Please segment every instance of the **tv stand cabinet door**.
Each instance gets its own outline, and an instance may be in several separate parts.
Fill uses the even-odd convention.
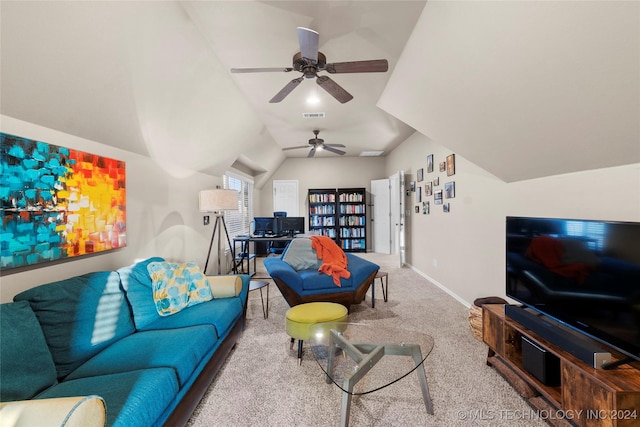
[[[614,393],[604,388],[581,370],[563,359],[561,364],[562,400],[562,406],[563,410],[568,411],[575,415],[577,424],[581,426],[596,427],[615,426],[614,421],[609,415],[611,409],[613,408]]]
[[[578,366],[566,360],[562,360],[562,409],[580,415],[576,422],[579,426],[596,427],[604,426],[619,427],[635,427],[640,425],[640,390],[637,383],[640,376],[636,369],[630,367],[619,371],[583,370]]]
[[[499,355],[503,357],[505,356],[504,343],[504,311],[499,309],[504,305],[491,305],[483,305],[483,341],[493,350]]]

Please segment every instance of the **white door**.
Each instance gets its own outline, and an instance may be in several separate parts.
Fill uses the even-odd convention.
[[[377,253],[382,253],[391,254],[391,228],[390,181],[389,179],[371,180],[371,203],[373,206],[372,211],[371,226],[373,241],[373,251]]]
[[[404,222],[405,218],[404,213],[404,195],[405,187],[403,171],[399,171],[390,177],[390,205],[391,203],[392,254],[399,254],[399,262],[402,267],[405,263],[405,237]]]
[[[405,178],[404,171],[399,171],[400,182],[398,194],[400,203],[399,204],[400,217],[399,236],[400,248],[399,252],[400,258],[400,267],[404,266],[406,263],[406,255],[405,232],[405,211],[406,213],[404,199],[405,201],[405,192],[406,188],[405,183]]]
[[[299,216],[299,205],[298,180],[273,180],[273,212],[282,211],[287,212],[287,216],[292,216],[296,217]]]

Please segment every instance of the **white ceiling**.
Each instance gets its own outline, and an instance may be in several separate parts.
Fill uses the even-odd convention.
[[[382,150],[386,154],[416,130],[508,182],[568,172],[640,162],[640,2],[482,2],[416,1],[275,1],[118,2],[4,1],[0,3],[1,67],[1,114],[149,156],[177,176],[194,169],[220,176],[232,163],[251,170],[263,181],[289,156],[306,156],[307,149],[282,152],[282,148],[307,144],[315,127],[327,143],[345,144],[348,156],[358,156],[362,150]],[[387,58],[389,72],[330,76],[355,97],[351,102],[340,104],[310,80],[305,80],[279,105],[267,102],[298,73],[230,74],[231,67],[289,67],[298,47],[295,29],[300,25],[320,32],[320,50],[333,62]],[[303,119],[302,112],[325,112],[326,119]],[[305,100],[310,93],[317,93],[321,103],[311,107]]]

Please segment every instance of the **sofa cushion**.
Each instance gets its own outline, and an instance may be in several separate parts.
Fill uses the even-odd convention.
[[[157,312],[162,316],[167,316],[178,312],[187,307],[211,300],[212,294],[207,280],[197,264],[192,262],[185,263],[151,262],[146,266],[151,277],[153,294]]]
[[[112,343],[134,332],[134,328],[129,307],[122,291],[118,274],[114,272],[95,272],[43,285],[30,289],[14,297],[15,301],[28,301],[41,326],[55,363],[58,377],[64,377],[74,369]]]
[[[206,276],[213,298],[227,298],[241,296],[243,285],[243,279],[238,275],[223,275],[221,276]]]
[[[106,420],[106,408],[103,399],[97,396],[77,396],[75,397],[64,397],[48,399],[32,399],[13,402],[0,402],[1,421],[2,426],[39,426],[46,422],[49,426],[72,427],[104,427]]]
[[[116,427],[147,426],[156,425],[158,419],[172,402],[179,390],[178,381],[172,368],[154,368],[149,369],[71,380],[55,385],[36,396],[37,399],[91,395],[98,395],[105,400],[107,411],[107,420],[106,425]]]
[[[244,308],[241,298],[223,298],[221,299],[214,299],[210,301],[187,308],[171,316],[164,317],[160,317],[155,321],[144,326],[143,330],[150,330],[182,328],[197,325],[211,325],[215,326],[218,337],[224,337],[229,329],[232,327],[236,319],[242,315]]]
[[[178,378],[180,386],[184,385],[203,358],[217,341],[216,329],[210,325],[200,325],[183,328],[137,332],[113,344],[86,362],[69,375],[66,380],[110,374],[148,368],[163,367],[173,368]]]
[[[302,280],[302,290],[316,290],[321,289],[325,291],[335,292],[348,291],[352,290],[354,283],[351,278],[346,279],[342,278],[340,280],[341,286],[339,287],[335,285],[332,277],[326,274],[318,272],[317,270],[308,269],[306,270],[302,270],[298,272]]]
[[[263,260],[263,264],[268,273],[273,279],[277,279],[287,284],[287,286],[297,292],[301,292],[303,288],[302,278],[300,277],[300,273],[295,270],[288,264],[281,259],[281,257],[268,257]]]
[[[297,271],[309,269],[313,269],[317,270],[322,264],[322,260],[318,259],[316,251],[312,247],[312,241],[308,238],[294,238],[289,244],[280,258],[294,269]]]
[[[157,257],[153,257],[126,267],[121,268],[117,270],[128,300],[131,306],[133,313],[134,321],[136,329],[143,329],[145,326],[161,317],[157,311],[152,292],[152,281],[147,269],[148,264],[152,262],[163,262],[164,259]]]
[[[0,304],[0,379],[0,401],[12,401],[29,399],[46,388],[56,383],[56,372],[53,360],[48,348],[40,325],[28,302],[23,301],[12,303]]]
[[[355,255],[351,253],[346,253],[346,254],[348,260],[349,270],[351,273],[351,280],[354,287],[365,281],[369,276],[374,275],[378,271],[380,267],[376,264],[365,259]]]

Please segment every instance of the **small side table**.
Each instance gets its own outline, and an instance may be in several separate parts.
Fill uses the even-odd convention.
[[[268,319],[269,302],[268,297],[269,299],[269,282],[267,281],[251,280],[249,287],[249,292],[256,290],[260,290],[263,314],[264,319]],[[267,288],[266,293],[267,300],[266,303],[266,309],[265,307],[265,303],[262,290],[265,286]]]
[[[372,291],[372,308],[375,308],[375,280],[380,279],[383,294],[383,298],[386,303],[388,300],[388,272],[378,270],[375,276],[371,287]]]

